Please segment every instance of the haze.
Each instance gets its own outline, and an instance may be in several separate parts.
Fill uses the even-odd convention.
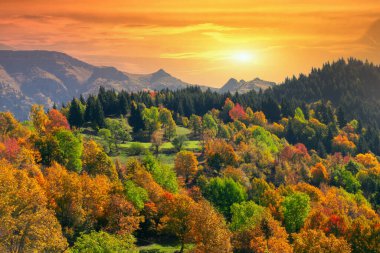
[[[317,67],[324,63],[338,58],[351,56],[380,63],[380,2],[376,0],[361,1],[347,0],[321,0],[315,1],[279,0],[262,1],[258,0],[212,1],[160,1],[110,0],[106,1],[92,0],[81,1],[4,0],[0,1],[0,48],[4,49],[11,48],[21,50],[39,49],[61,51],[93,64],[113,66],[130,73],[149,73],[161,68],[187,82],[221,87],[230,77],[252,79],[258,76],[263,79],[280,82],[287,76],[297,75],[301,72],[306,73],[313,67]]]

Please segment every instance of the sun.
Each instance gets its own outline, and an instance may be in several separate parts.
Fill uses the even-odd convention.
[[[231,58],[235,61],[237,62],[244,63],[248,63],[252,61],[254,57],[252,53],[251,52],[241,51],[239,52],[237,52],[233,53]]]

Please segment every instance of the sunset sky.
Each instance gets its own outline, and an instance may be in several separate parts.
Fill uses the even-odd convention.
[[[87,0],[83,1],[69,0],[0,0],[0,48],[11,48],[19,50],[39,49],[61,51],[92,64],[99,65],[114,66],[124,71],[134,73],[150,73],[162,68],[173,75],[187,82],[215,86],[221,86],[231,77],[248,80],[257,77],[267,80],[281,82],[285,77],[309,72],[312,66],[320,67],[324,62],[339,58],[353,56],[380,64],[380,0],[322,0],[310,1],[288,0],[236,0],[232,1],[220,0],[138,0]]]

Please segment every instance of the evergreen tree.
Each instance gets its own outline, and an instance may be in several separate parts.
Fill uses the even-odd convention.
[[[347,123],[346,119],[345,118],[345,114],[342,108],[343,107],[339,107],[337,111],[337,119],[340,127],[343,128]]]
[[[80,103],[81,102],[76,99],[73,99],[71,102],[69,110],[68,119],[69,122],[71,126],[78,127],[78,128],[82,126],[84,121],[83,117],[83,113],[81,109]]]
[[[144,121],[143,121],[140,109],[139,109],[137,104],[133,101],[131,105],[131,112],[130,116],[128,120],[129,124],[133,129],[133,132],[136,133],[143,129],[144,127]]]

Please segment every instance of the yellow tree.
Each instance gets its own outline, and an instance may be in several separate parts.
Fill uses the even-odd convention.
[[[351,251],[350,245],[342,238],[337,238],[333,235],[326,236],[324,232],[320,230],[312,230],[303,230],[297,234],[293,234],[292,237],[294,241],[293,243],[294,253],[350,253]]]
[[[47,125],[48,125],[50,121],[48,116],[45,113],[42,105],[33,105],[31,109],[30,115],[33,125],[38,133],[45,133]]]
[[[47,209],[47,199],[42,189],[36,180],[28,176],[26,170],[17,170],[3,160],[0,163],[0,249],[6,252],[57,252],[65,250],[67,246],[67,242],[62,234],[61,226],[54,215],[53,211]]]
[[[177,173],[177,175],[182,177],[185,179],[185,183],[188,183],[196,174],[198,170],[198,162],[196,157],[193,152],[187,151],[182,151],[178,153],[177,154],[175,160],[175,169]]]
[[[202,252],[221,253],[232,252],[232,248],[230,240],[231,234],[227,227],[226,223],[222,215],[215,211],[215,210],[208,201],[200,201],[194,208],[191,213],[190,218],[191,227],[190,236],[195,242],[196,246],[195,252]]]
[[[112,180],[116,180],[118,177],[115,165],[110,158],[95,141],[89,140],[84,143],[84,150],[82,155],[83,169],[84,171],[93,176],[98,175],[104,175],[108,176]]]

